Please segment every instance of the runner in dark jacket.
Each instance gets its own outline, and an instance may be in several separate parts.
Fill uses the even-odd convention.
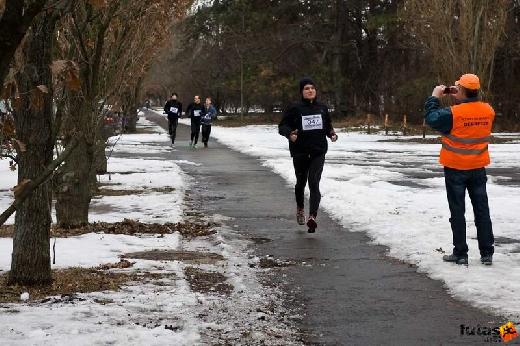
[[[176,136],[176,131],[178,124],[178,120],[182,114],[182,104],[177,99],[178,95],[174,92],[166,103],[164,107],[164,111],[167,115],[169,126],[169,134],[171,137],[172,145],[174,144]]]
[[[191,117],[191,138],[190,147],[196,149],[201,126],[201,119],[205,114],[205,110],[204,105],[201,104],[200,96],[195,95],[194,102],[189,105],[186,110],[186,116]]]
[[[212,101],[210,97],[207,97],[205,103],[205,113],[203,117],[201,118],[202,130],[202,142],[204,143],[204,147],[208,148],[208,143],[211,131],[211,127],[212,121],[216,118],[217,114],[216,108],[212,105]]]
[[[328,146],[326,136],[334,142],[338,139],[333,128],[327,106],[317,101],[315,84],[311,79],[305,78],[300,81],[300,93],[302,97],[301,102],[292,105],[285,111],[284,116],[279,125],[279,134],[288,138],[290,151],[293,161],[297,182],[295,186],[295,192],[297,207],[297,222],[301,225],[305,224],[304,203],[304,191],[308,180],[310,192],[310,206],[307,224],[309,232],[313,233],[317,227],[316,218],[321,197],[319,185]]]

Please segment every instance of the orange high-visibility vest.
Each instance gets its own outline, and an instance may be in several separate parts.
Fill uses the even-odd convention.
[[[443,166],[460,170],[466,170],[482,168],[490,164],[490,159],[488,150],[495,113],[493,109],[488,103],[480,102],[469,102],[450,107],[453,117],[453,126],[450,134],[442,136],[442,146],[439,161]]]

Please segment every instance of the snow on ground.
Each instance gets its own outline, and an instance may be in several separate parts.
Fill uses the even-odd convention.
[[[89,216],[90,221],[103,221],[112,222],[121,221],[125,218],[138,219],[143,222],[179,222],[182,214],[182,205],[185,184],[182,171],[174,161],[164,159],[160,155],[165,152],[172,152],[168,146],[169,140],[164,130],[141,117],[139,121],[141,131],[148,131],[153,133],[126,134],[121,137],[112,137],[109,141],[109,156],[112,147],[115,143],[117,156],[111,155],[108,160],[109,174],[99,176],[99,183],[107,184],[106,188],[118,190],[135,190],[142,191],[142,193],[123,196],[104,196],[99,199],[94,199],[91,205],[92,212]],[[164,193],[161,189],[168,189],[168,193]],[[135,158],[136,154],[142,158]]]
[[[17,183],[17,172],[10,169],[8,160],[2,159],[0,162],[0,208],[2,211],[8,208],[13,201],[13,194],[11,190]],[[14,214],[7,220],[6,224],[10,224],[14,223]]]
[[[119,235],[98,233],[89,233],[80,236],[65,238],[56,238],[55,242],[56,258],[56,263],[52,268],[83,267],[94,267],[106,263],[116,263],[120,260],[119,256],[127,253],[157,249],[165,250],[178,248],[180,241],[180,237],[178,233],[164,235],[164,237],[158,237],[154,235],[142,236],[138,237],[126,235]],[[0,268],[0,272],[9,270],[11,257],[3,255],[12,253],[12,243],[0,238]],[[54,245],[54,237],[50,242]]]
[[[74,237],[56,239],[56,268],[77,267],[90,267],[119,261],[119,256],[126,253],[156,249],[165,250],[188,250],[218,253],[226,259],[213,264],[197,265],[178,261],[130,260],[135,263],[132,268],[115,270],[125,272],[158,273],[164,275],[162,279],[128,284],[117,292],[98,292],[78,295],[72,301],[57,297],[46,302],[32,302],[20,304],[0,304],[0,343],[8,345],[171,345],[218,344],[228,340],[245,340],[249,344],[292,344],[294,330],[285,323],[279,323],[265,313],[260,320],[259,312],[278,304],[280,292],[263,286],[258,281],[258,269],[249,266],[259,261],[252,253],[248,240],[231,228],[224,225],[226,218],[218,215],[209,215],[205,221],[223,223],[215,235],[190,241],[184,240],[179,234],[130,236],[92,233]],[[109,143],[116,143],[108,163],[109,174],[98,177],[105,189],[132,190],[133,194],[125,196],[105,196],[93,200],[89,221],[121,221],[125,218],[138,219],[143,222],[175,222],[183,220],[183,197],[189,181],[178,165],[191,165],[196,163],[165,159],[164,153],[173,151],[168,147],[169,139],[162,129],[141,118],[137,124],[142,133],[111,138]],[[187,266],[194,266],[205,270],[223,273],[233,288],[229,296],[201,293],[191,290],[184,271]],[[7,171],[0,160],[0,208],[10,204],[10,189],[16,182],[16,172]],[[9,269],[12,241],[8,238],[0,238],[0,273]],[[272,341],[273,334],[281,338]]]
[[[451,232],[442,172],[437,160],[440,145],[403,142],[383,142],[390,138],[383,135],[371,135],[341,132],[337,143],[329,143],[329,151],[321,183],[322,208],[349,230],[367,232],[375,242],[390,247],[390,255],[417,265],[418,271],[426,273],[432,278],[444,281],[450,293],[477,306],[517,319],[520,315],[520,235],[517,223],[520,206],[520,187],[506,184],[517,172],[520,165],[518,160],[519,144],[490,145],[492,160],[488,190],[496,243],[494,263],[491,267],[481,265],[469,197],[467,201],[467,214],[469,255],[470,267],[453,265],[442,262],[440,248],[447,253],[451,253]],[[286,179],[290,186],[294,185],[295,179],[286,139],[278,135],[276,126],[250,126],[239,128],[226,128],[214,126],[212,133],[220,142],[242,152],[259,158],[263,164]],[[492,168],[500,168],[495,175]]]

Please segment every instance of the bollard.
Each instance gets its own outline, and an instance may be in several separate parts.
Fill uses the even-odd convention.
[[[388,135],[388,124],[389,116],[387,113],[385,116],[384,126],[385,130],[385,135]]]
[[[403,121],[403,135],[406,136],[407,134],[407,116],[408,115],[404,114]]]
[[[425,119],[423,119],[422,130],[422,138],[425,139],[426,135],[426,126]]]

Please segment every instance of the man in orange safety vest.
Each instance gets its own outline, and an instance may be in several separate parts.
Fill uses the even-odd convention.
[[[488,150],[495,113],[492,107],[479,99],[480,82],[478,76],[471,74],[464,74],[455,82],[455,86],[447,87],[443,85],[436,86],[425,104],[425,120],[428,125],[442,134],[442,145],[439,161],[444,167],[444,172],[447,195],[451,215],[450,220],[453,237],[453,254],[443,256],[443,261],[468,265],[468,246],[466,242],[465,197],[467,189],[473,207],[479,247],[482,264],[491,265],[494,251],[494,238],[490,216],[486,186],[487,178],[485,167],[491,163]],[[439,98],[447,93],[454,96],[456,104],[450,107],[441,107]]]

